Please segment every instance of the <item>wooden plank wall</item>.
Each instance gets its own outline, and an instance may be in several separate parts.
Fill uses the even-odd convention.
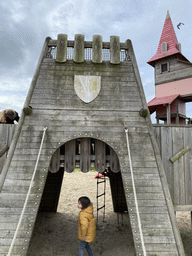
[[[125,195],[127,206],[131,216],[130,220],[133,233],[135,248],[137,255],[143,255],[143,250],[139,226],[142,225],[145,247],[148,255],[179,255],[178,251],[183,249],[175,220],[174,214],[166,185],[163,181],[162,166],[159,154],[156,150],[156,146],[149,121],[149,117],[145,118],[140,116],[139,111],[147,106],[140,80],[133,50],[130,43],[129,48],[130,59],[117,65],[106,62],[95,64],[88,60],[83,63],[76,63],[69,61],[61,64],[50,58],[44,58],[40,66],[30,105],[32,109],[31,115],[25,117],[16,147],[0,195],[0,256],[7,254],[16,227],[20,217],[24,201],[30,185],[40,145],[44,127],[48,127],[36,173],[26,208],[13,249],[12,255],[26,255],[31,235],[41,200],[51,159],[56,150],[65,143],[75,138],[85,138],[84,149],[86,153],[90,138],[98,139],[111,146],[117,154],[120,164]],[[77,95],[74,89],[74,75],[95,76],[101,76],[101,89],[99,94],[93,101],[88,104],[82,101]],[[126,126],[129,130],[130,151],[131,155],[140,216],[139,220],[133,191],[133,182],[131,178],[129,157],[125,131]],[[73,159],[69,159],[69,165],[73,170]],[[86,166],[90,166],[90,161],[88,157]],[[87,167],[83,170],[87,172]]]
[[[39,71],[37,81],[30,104],[32,107],[32,114],[25,117],[21,132],[14,153],[0,196],[0,255],[4,255],[8,252],[13,235],[19,220],[22,209],[31,180],[39,149],[44,127],[48,127],[38,167],[29,200],[15,244],[13,248],[12,255],[26,255],[27,250],[30,238],[35,222],[45,184],[49,166],[53,154],[62,144],[75,138],[95,138],[104,141],[113,147],[116,151],[120,152],[122,159],[124,159],[125,138],[123,121],[127,122],[131,130],[135,132],[135,127],[137,127],[137,132],[148,129],[143,127],[145,120],[139,115],[139,111],[143,106],[141,102],[131,62],[113,65],[108,62],[97,65],[92,64],[89,60],[81,64],[76,64],[72,61],[62,64],[56,63],[54,59],[45,58],[42,63]],[[93,102],[86,104],[79,99],[74,90],[74,75],[97,75],[102,77],[102,85],[100,93]],[[71,171],[74,169],[73,159],[68,159],[68,165]],[[91,160],[87,158],[87,166]],[[74,152],[74,148],[69,150]]]
[[[155,83],[156,85],[159,84],[176,80],[181,79],[192,77],[192,67],[189,63],[181,62],[183,61],[178,61],[173,58],[168,59],[170,60],[159,62],[157,66],[156,65],[155,76]],[[169,62],[169,72],[164,72],[162,75],[161,70],[161,64],[168,62]]]
[[[184,148],[184,147],[189,146],[192,148],[192,126],[162,125],[154,125],[154,129],[157,140],[159,147],[164,167],[166,174],[168,184],[173,203],[177,210],[181,210],[182,209],[186,210],[187,208],[192,209],[192,150],[185,153],[179,160],[173,163],[169,160],[172,156]],[[15,125],[10,125],[0,124],[1,139],[1,143],[2,147],[6,142],[9,148],[15,129]],[[65,153],[66,161],[66,169],[70,168],[70,172],[74,170],[75,166],[75,149],[76,148],[72,149],[73,153],[71,155],[71,149],[67,149]],[[6,158],[7,152],[0,158],[0,167],[2,168],[4,162]],[[68,160],[67,153],[71,158],[73,155],[73,158]],[[114,157],[112,154],[110,161],[113,161]],[[116,151],[111,150],[111,154]],[[67,148],[68,143],[64,146]],[[58,152],[58,149],[53,156]],[[68,163],[69,160],[73,162]],[[58,158],[55,159],[58,160]]]
[[[157,140],[159,146],[162,159],[172,199],[176,210],[187,210],[192,211],[192,125],[183,126],[179,125],[154,125],[154,129]],[[187,146],[190,146],[191,150],[188,151],[176,161],[172,163],[169,159]]]

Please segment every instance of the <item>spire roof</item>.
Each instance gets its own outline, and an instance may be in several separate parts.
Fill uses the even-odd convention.
[[[170,17],[169,11],[167,11],[167,14],[166,19],[169,19]]]
[[[156,61],[160,59],[164,58],[171,55],[177,54],[182,55],[178,49],[178,45],[179,45],[174,29],[170,16],[169,11],[167,11],[167,13],[163,28],[159,43],[158,48],[156,53],[147,63],[153,66],[154,66],[155,62]]]

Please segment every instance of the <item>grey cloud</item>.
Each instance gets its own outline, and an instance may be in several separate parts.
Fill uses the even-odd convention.
[[[4,70],[4,69],[8,68],[12,68],[20,63],[20,59],[24,58],[23,57],[20,41],[15,38],[13,38],[13,36],[7,33],[1,33],[0,40],[1,44],[0,51],[0,57],[1,55],[0,62],[0,68]]]
[[[122,43],[127,39],[131,39],[134,47],[139,69],[145,68],[145,74],[142,78],[145,85],[145,90],[146,94],[151,96],[155,88],[152,81],[154,69],[146,63],[156,52],[167,11],[169,8],[171,16],[173,22],[177,22],[177,19],[184,18],[188,20],[182,20],[185,24],[184,28],[186,32],[178,39],[182,44],[182,50],[187,53],[189,61],[192,55],[190,36],[186,31],[190,31],[190,16],[187,11],[192,7],[192,2],[187,0],[188,8],[185,7],[182,2],[178,0],[161,1],[147,0],[149,1],[129,0],[70,0],[66,1],[60,0],[48,0],[44,1],[20,0],[1,0],[0,5],[0,71],[1,79],[0,88],[4,83],[4,88],[11,88],[15,87],[22,96],[27,93],[27,89],[32,78],[40,55],[45,38],[49,36],[56,40],[58,33],[63,33],[67,34],[69,40],[73,40],[76,33],[81,33],[85,35],[85,40],[92,40],[92,35],[97,34],[102,35],[104,41],[109,41],[111,35],[119,35]],[[23,84],[26,84],[25,93],[21,88],[19,78],[21,78]],[[179,32],[181,36],[184,30]],[[184,38],[184,35],[188,37],[188,39]],[[13,79],[16,83],[12,84]]]

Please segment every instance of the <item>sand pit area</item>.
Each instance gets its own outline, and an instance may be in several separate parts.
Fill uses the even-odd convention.
[[[77,207],[77,201],[80,196],[88,196],[92,202],[94,207],[95,219],[97,215],[96,210],[97,181],[94,178],[97,172],[92,172],[84,173],[80,172],[66,173],[65,171],[63,181],[57,213],[40,213],[38,214],[31,242],[27,256],[78,256],[78,252],[79,240],[77,239],[78,219],[79,210]],[[127,255],[130,256],[135,255],[135,252],[129,218],[127,214],[123,214],[123,223],[120,215],[120,228],[117,227],[117,214],[113,212],[113,207],[109,180],[106,180],[106,197],[105,222],[103,222],[103,210],[100,209],[97,233],[95,242],[91,244],[94,256],[123,256]],[[192,240],[191,217],[191,212],[177,212],[177,219],[185,250],[187,256],[192,256]],[[103,187],[101,184],[99,187],[99,192],[102,193]],[[103,205],[102,198],[99,202],[99,206]],[[84,256],[88,255],[86,251]]]

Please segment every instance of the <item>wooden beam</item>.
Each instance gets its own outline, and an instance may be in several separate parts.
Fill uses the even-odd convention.
[[[106,167],[106,145],[103,141],[97,140],[95,142],[95,170],[96,168],[97,172],[100,172],[101,173],[105,171]]]
[[[0,150],[0,156],[1,158],[8,149],[9,148],[7,144],[5,144],[5,146],[4,144]]]
[[[57,40],[52,40],[52,38],[49,42],[49,47],[57,47]],[[92,43],[93,45],[92,41],[84,41],[84,47],[87,48],[92,48]],[[102,42],[102,48],[105,49],[110,49],[110,42]],[[67,47],[72,47],[73,49],[74,45],[74,41],[72,40],[68,40],[67,43]],[[125,43],[120,43],[120,49],[123,49],[128,50],[127,44]]]
[[[81,138],[81,142],[80,155],[80,167],[81,171],[85,173],[89,172],[91,164],[90,158],[91,152],[91,142],[90,138]]]
[[[187,146],[184,148],[179,152],[172,157],[171,156],[170,160],[172,163],[176,161],[177,160],[187,152],[191,150],[192,149],[188,146]]]
[[[118,173],[120,170],[120,166],[118,157],[115,151],[111,148],[110,149],[110,166],[111,170],[115,173]]]
[[[167,104],[167,124],[170,124],[171,123],[170,110],[170,104]]]
[[[69,173],[73,172],[75,168],[75,157],[76,141],[74,140],[72,140],[65,143],[65,171]]]
[[[60,168],[60,148],[58,148],[54,153],[52,157],[51,162],[49,167],[49,171],[52,173],[56,173]]]
[[[174,205],[174,210],[177,211],[192,211],[192,205]]]

